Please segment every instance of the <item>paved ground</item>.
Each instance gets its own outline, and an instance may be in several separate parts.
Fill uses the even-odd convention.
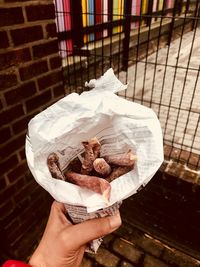
[[[177,39],[171,43],[170,48],[166,47],[161,49],[144,60],[144,63],[139,62],[136,67],[134,66],[130,67],[128,71],[128,79],[129,85],[126,93],[121,93],[121,95],[138,102],[151,107],[158,115],[162,126],[165,142],[167,144],[171,145],[174,140],[174,146],[188,151],[192,145],[192,152],[199,154],[200,152],[200,107],[199,103],[200,99],[200,79],[199,75],[200,57],[200,29],[196,29],[198,30],[193,32],[192,31],[184,35],[183,39]],[[120,72],[120,80],[125,82],[125,72]],[[155,65],[156,60],[158,64]]]
[[[200,235],[199,225],[200,221],[199,207],[200,194],[200,185],[195,191],[191,184],[174,177],[158,172],[145,188],[135,195],[125,200],[120,208],[123,224],[117,231],[112,234],[105,237],[103,242],[96,255],[90,254],[86,254],[83,262],[82,267],[102,266],[111,267],[122,267],[126,266],[145,267],[195,267],[200,266],[200,248],[199,239],[196,237]]]

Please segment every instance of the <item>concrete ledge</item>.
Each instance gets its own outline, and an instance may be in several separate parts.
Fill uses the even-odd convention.
[[[196,154],[186,151],[167,145],[166,146],[165,144],[164,149],[165,160],[160,169],[162,172],[181,179],[194,185],[200,185],[200,156]]]

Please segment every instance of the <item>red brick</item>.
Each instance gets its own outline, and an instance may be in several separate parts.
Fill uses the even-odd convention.
[[[13,242],[15,242],[21,238],[23,233],[23,232],[20,228],[19,223],[17,223],[19,224],[14,227],[9,231],[9,229],[7,230],[5,230],[6,238],[7,242],[9,245],[9,250],[14,251],[13,244]],[[17,216],[16,218],[12,218],[13,220],[18,219]],[[10,220],[9,223],[11,222]]]
[[[119,239],[118,238],[114,241],[113,246],[114,251],[118,253],[123,256],[129,260],[134,263],[139,263],[140,260],[144,253],[138,249],[130,242],[126,242],[125,240]]]
[[[57,35],[56,24],[54,23],[50,23],[52,24],[47,24],[46,27],[47,38],[56,37]]]
[[[55,12],[54,5],[52,4],[48,4],[46,5],[31,5],[26,7],[26,12],[28,20],[29,21],[45,20],[50,19],[54,19],[55,17]]]
[[[5,179],[6,178],[2,176],[1,178],[0,176],[0,191],[5,189],[6,188],[6,184],[7,184]],[[0,214],[1,214],[1,213],[0,212]]]
[[[46,104],[52,99],[50,90],[47,91],[41,94],[34,97],[26,102],[27,111],[29,112],[35,109],[40,107],[45,104]]]
[[[7,141],[11,136],[11,134],[10,127],[3,127],[5,128],[1,128],[0,131],[0,142],[1,144]]]
[[[200,262],[196,259],[190,256],[175,249],[171,248],[165,248],[164,252],[162,256],[163,260],[167,262],[170,266],[174,266],[189,267],[198,267],[200,266]]]
[[[62,63],[61,61],[61,57],[59,56],[55,56],[57,57],[54,57],[50,59],[50,63],[51,69],[55,69],[61,67],[61,63]]]
[[[23,131],[28,128],[28,124],[31,119],[38,113],[41,111],[38,111],[40,110],[36,111],[33,113],[30,114],[32,115],[28,115],[20,119],[14,123],[13,123],[12,127],[15,134],[17,134]]]
[[[20,75],[22,81],[30,79],[39,75],[48,71],[47,61],[46,60],[42,60],[44,61],[41,61],[29,64],[28,66],[22,67],[19,69]]]
[[[56,40],[51,40],[53,41],[45,42],[45,43],[33,46],[33,54],[34,58],[41,58],[58,52],[58,41]]]
[[[5,93],[4,95],[7,103],[8,105],[15,104],[15,103],[27,98],[35,94],[36,90],[36,86],[34,81],[30,81],[30,82],[25,83],[14,89]]]
[[[3,110],[0,114],[0,125],[2,126],[4,124],[10,123],[21,116],[25,115],[24,114],[23,108],[21,104],[20,104],[18,105],[17,105],[9,109],[5,110]]]
[[[49,74],[38,79],[38,82],[39,90],[42,90],[46,88],[50,87],[50,86],[62,81],[62,71],[60,70],[58,71],[57,71],[53,73],[49,73]]]
[[[170,157],[174,159],[178,159],[180,154],[181,150],[176,148],[173,148],[170,153]]]
[[[165,145],[164,148],[164,154],[167,158],[170,154],[172,149],[172,147],[168,145]]]
[[[20,190],[18,192],[15,196],[14,199],[16,203],[20,202],[23,199],[27,198],[27,196],[39,185],[34,181],[36,180],[34,180],[30,181],[27,185],[26,183],[25,186]]]
[[[11,185],[4,190],[0,195],[0,203],[5,201],[8,197],[8,196],[13,197],[16,192],[19,192],[24,185],[24,180],[25,179],[21,178],[16,183]],[[21,208],[21,201],[17,203],[16,203],[12,210],[9,211],[9,213],[4,219],[2,223],[3,227],[4,226],[8,224],[14,219],[18,216],[22,208],[23,210],[23,205]]]
[[[38,197],[39,196],[44,195],[42,194],[46,193],[42,187],[38,185],[39,186],[35,187],[35,189],[30,193],[31,203],[33,203]]]
[[[14,123],[12,126],[14,133],[17,134],[23,131],[28,128],[28,124],[30,120],[33,116],[31,115],[29,115],[25,117]]]
[[[1,40],[0,44],[0,48],[7,48],[9,46],[9,42],[7,32],[3,31],[0,31],[0,40]]]
[[[25,153],[25,149],[23,149],[19,152],[21,160],[24,160],[26,157]]]
[[[7,216],[5,215],[9,213],[9,212],[13,207],[13,202],[10,200],[6,201],[4,201],[0,207],[0,210],[1,218]]]
[[[11,35],[14,45],[18,45],[35,41],[42,39],[43,39],[43,34],[42,27],[40,25],[36,25],[36,26],[27,27],[13,30],[11,30]]]
[[[146,255],[144,259],[144,265],[142,266],[147,267],[169,267],[168,265],[161,261],[149,255]]]
[[[41,222],[39,220],[35,220],[31,222],[31,221],[29,218],[29,216],[27,216],[27,221],[29,221],[29,223],[24,224],[22,221],[15,235],[9,236],[9,239],[11,250],[16,251],[17,251],[18,258],[23,259],[23,257],[26,261],[27,255],[29,255],[33,252],[33,248],[35,248],[37,244],[38,246],[39,234],[41,234],[35,231],[38,227],[37,222]],[[37,236],[37,240],[36,238]]]
[[[0,70],[2,70],[18,64],[31,60],[31,57],[30,52],[28,48],[23,48],[25,49],[14,49],[11,51],[5,53],[0,53]]]
[[[31,200],[29,204],[20,215],[20,218],[19,218],[22,223],[25,223],[23,222],[27,221],[27,212],[30,213],[31,213],[33,219],[35,218],[33,217],[37,218],[37,215],[35,217],[35,212],[37,213],[41,206],[43,206],[44,203],[43,202],[42,195],[40,191],[40,194],[37,195],[36,198]],[[37,187],[39,187],[38,184]]]
[[[17,224],[14,229],[12,230],[14,231],[8,231],[8,230],[6,231],[7,235],[7,238],[10,245],[11,245],[10,243],[16,242],[24,233],[26,230],[27,229],[24,229],[22,230],[21,226],[17,226]]]
[[[17,137],[12,140],[9,140],[11,141],[5,144],[5,145],[0,148],[0,155],[1,153],[0,158],[1,160],[9,156],[9,155],[17,150],[23,146],[24,146],[25,142],[25,134],[21,134],[21,135]]]
[[[6,160],[3,161],[2,159],[0,162],[0,167],[1,173],[4,173],[10,170],[16,165],[18,164],[18,159],[16,155],[12,155],[11,157]]]
[[[31,203],[30,204],[30,199],[28,195],[27,196],[25,199],[19,201],[14,208],[18,210],[18,217],[20,217],[20,214],[29,207]]]
[[[12,7],[8,8],[0,8],[0,26],[4,26],[13,25],[19,24],[24,22],[24,19],[22,9],[21,7],[15,7],[11,8]]]
[[[2,203],[6,201],[7,198],[8,200],[8,198],[13,196],[16,191],[16,189],[14,185],[12,186],[8,186],[5,190],[0,193],[0,203]]]
[[[191,152],[189,159],[189,164],[194,165],[192,166],[197,166],[198,163],[200,159],[200,155],[199,155],[192,153]]]
[[[19,177],[25,174],[26,171],[27,173],[28,167],[26,162],[22,162],[24,163],[19,163],[21,164],[15,167],[17,168],[14,168],[10,173],[9,171],[8,176],[10,183],[12,183],[18,179],[18,177]]]
[[[19,225],[19,220],[18,219],[14,219],[12,222],[7,225],[6,225],[5,229],[7,236],[13,235],[11,234],[17,231],[15,230],[18,229],[20,224]]]
[[[53,88],[54,96],[56,98],[62,96],[64,97],[65,93],[64,90],[64,86],[62,85],[58,85],[60,86],[57,86]]]
[[[119,261],[120,261],[119,257],[118,257],[114,254],[108,250],[107,250],[102,247],[100,247],[97,254],[94,254],[91,256],[95,257],[95,261],[102,266],[112,267],[112,266],[114,267],[119,266]]]
[[[16,74],[12,72],[9,72],[5,73],[5,72],[2,74],[0,74],[0,83],[1,85],[0,90],[6,89],[10,87],[14,86],[18,83]]]
[[[38,218],[34,216],[34,213],[30,212],[28,208],[22,215],[25,215],[23,216],[24,217],[20,216],[21,225],[22,233],[24,233],[23,229],[29,229],[34,224],[34,220],[36,223],[36,218]],[[41,202],[39,201],[41,201],[40,198],[37,204],[38,205],[40,205]]]
[[[0,110],[3,109],[3,106],[1,98],[0,101]]]
[[[190,152],[182,150],[180,156],[180,160],[185,161],[187,161],[189,159],[190,153]]]
[[[124,224],[117,230],[117,234],[118,234],[123,238],[131,242],[136,246],[142,250],[159,258],[162,253],[163,249],[163,244],[157,240],[146,234],[145,234],[141,231],[140,230],[133,227],[129,227],[126,223],[124,226]]]

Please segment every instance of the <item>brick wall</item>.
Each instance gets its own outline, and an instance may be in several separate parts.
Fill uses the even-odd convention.
[[[63,96],[61,61],[58,52],[57,38],[56,35],[55,14],[53,0],[37,1],[21,1],[5,0],[0,2],[0,105],[1,109],[0,114],[0,138],[1,142],[0,149],[0,168],[1,172],[0,181],[0,212],[1,216],[0,225],[0,231],[4,237],[4,248],[13,253],[17,257],[22,257],[27,254],[28,248],[32,247],[35,237],[28,241],[29,246],[22,246],[28,231],[33,232],[43,216],[45,212],[49,211],[50,198],[46,192],[38,186],[28,170],[24,150],[25,137],[27,130],[28,121],[36,114]],[[20,244],[22,248],[19,252]]]

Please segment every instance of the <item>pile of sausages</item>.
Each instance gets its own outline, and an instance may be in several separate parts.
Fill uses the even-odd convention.
[[[100,158],[101,145],[96,137],[82,143],[85,149],[84,154],[84,158],[82,164],[76,159],[70,163],[68,170],[63,173],[61,172],[59,163],[59,159],[56,153],[52,153],[48,156],[47,163],[49,170],[51,173],[52,177],[70,182],[79,186],[85,188],[102,195],[106,201],[109,201],[111,188],[110,182],[119,177],[132,170],[134,166],[136,160],[136,156],[130,150],[126,153],[101,157]]]

